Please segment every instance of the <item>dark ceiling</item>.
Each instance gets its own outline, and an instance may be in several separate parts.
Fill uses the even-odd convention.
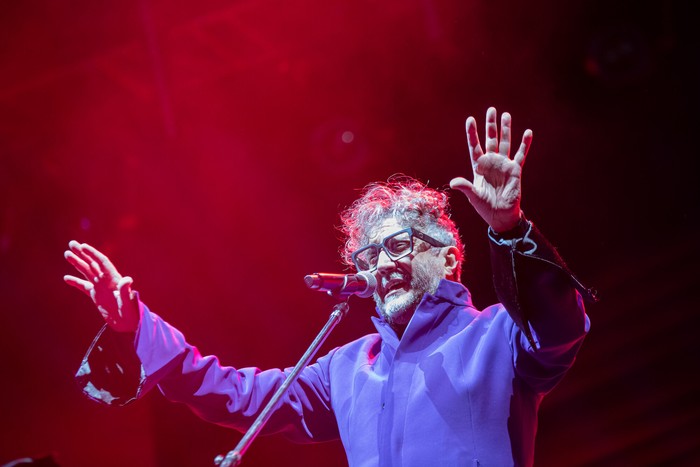
[[[700,465],[700,428],[697,282],[698,245],[698,49],[693,16],[685,2],[400,0],[200,1],[126,0],[122,2],[13,0],[3,2],[0,24],[0,313],[2,364],[0,463],[24,456],[53,455],[63,467],[103,465],[210,465],[214,455],[231,449],[241,435],[206,423],[154,392],[123,410],[102,408],[84,399],[71,378],[101,321],[88,299],[63,284],[62,276],[71,271],[62,256],[69,239],[89,242],[107,252],[123,273],[132,275],[145,303],[183,331],[204,354],[215,353],[227,364],[264,367],[292,366],[326,320],[332,301],[304,287],[302,276],[315,271],[339,271],[338,213],[364,184],[401,171],[443,188],[454,175],[470,176],[463,121],[472,114],[482,126],[487,106],[512,113],[515,133],[533,128],[534,140],[525,170],[523,207],[586,283],[599,289],[602,300],[588,309],[593,326],[573,369],[542,405],[536,465]],[[481,308],[493,302],[484,224],[457,192],[452,205],[469,252],[463,279]],[[341,445],[296,446],[277,437],[258,438],[249,452],[245,465],[345,465]],[[371,331],[372,304],[359,300],[325,345],[326,350]]]

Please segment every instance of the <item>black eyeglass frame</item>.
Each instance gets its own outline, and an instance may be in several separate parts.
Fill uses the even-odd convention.
[[[377,269],[378,262],[368,269],[361,268],[357,259],[358,255],[367,250],[372,249],[377,249],[377,260],[382,249],[392,261],[396,261],[409,255],[413,252],[414,246],[413,238],[415,237],[435,247],[444,247],[449,246],[444,243],[428,235],[410,227],[393,233],[384,238],[381,243],[369,244],[357,250],[351,254],[351,258],[358,272],[363,271],[371,272]],[[386,245],[388,241],[404,233],[408,233],[410,241],[409,248],[397,255],[390,252]]]

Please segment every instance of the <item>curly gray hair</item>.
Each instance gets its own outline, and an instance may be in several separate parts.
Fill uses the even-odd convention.
[[[392,217],[403,227],[415,227],[445,244],[458,247],[460,265],[464,254],[464,247],[455,224],[450,217],[447,193],[430,188],[419,180],[406,175],[399,174],[391,177],[385,182],[377,182],[367,185],[362,191],[362,195],[340,214],[341,222],[340,228],[346,239],[341,253],[344,263],[353,267],[351,256],[354,251],[367,244],[385,220]],[[456,280],[460,279],[461,267],[457,267]]]

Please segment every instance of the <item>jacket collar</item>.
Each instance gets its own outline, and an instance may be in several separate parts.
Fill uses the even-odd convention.
[[[413,315],[401,339],[401,343],[408,345],[419,340],[423,337],[430,334],[433,329],[443,324],[447,324],[460,317],[460,313],[450,313],[457,308],[473,308],[470,292],[463,284],[444,279],[439,284],[435,294],[425,294]],[[387,322],[381,317],[372,317],[373,322],[384,343],[396,350],[400,342],[395,332]]]

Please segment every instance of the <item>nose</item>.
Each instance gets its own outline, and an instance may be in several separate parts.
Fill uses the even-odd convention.
[[[396,265],[395,261],[391,259],[385,251],[381,249],[378,255],[377,260],[377,274],[382,275],[386,275],[395,269]]]

